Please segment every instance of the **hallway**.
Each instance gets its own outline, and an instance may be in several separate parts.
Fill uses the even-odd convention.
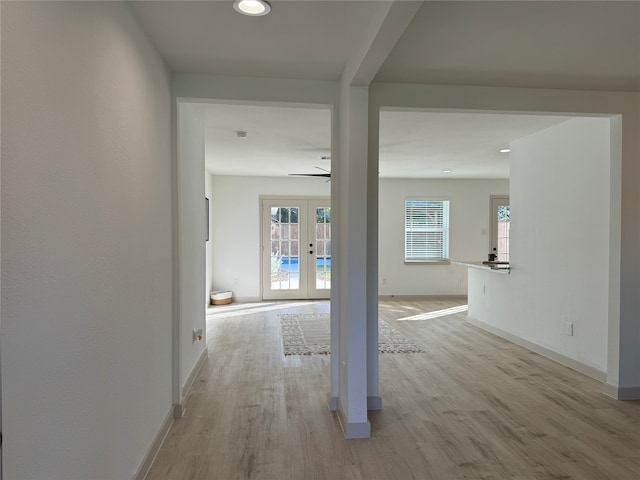
[[[228,479],[479,479],[638,479],[640,470],[640,401],[620,403],[601,394],[601,383],[465,323],[466,311],[414,321],[398,319],[464,305],[464,299],[426,300],[392,298],[380,301],[380,316],[425,349],[423,353],[381,354],[380,371],[383,411],[371,412],[372,439],[345,441],[336,415],[327,410],[330,357],[322,355],[283,357],[278,314],[328,312],[329,302],[270,303],[209,308],[207,323],[208,358],[188,395],[185,418],[175,422],[148,476],[147,480]]]

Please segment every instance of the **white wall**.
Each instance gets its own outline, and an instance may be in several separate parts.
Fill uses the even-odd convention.
[[[133,476],[171,408],[171,252],[171,152],[170,77],[160,57],[141,31],[127,6],[121,3],[2,2],[2,350],[4,479],[125,479]]]
[[[208,242],[206,242],[206,270],[205,293],[205,303],[208,307],[210,303],[210,293],[213,289],[213,243],[210,238]],[[205,196],[211,200],[213,196],[213,177],[211,173],[205,170]],[[210,206],[209,217],[209,235],[211,235],[212,225],[212,217],[211,208]]]
[[[490,195],[509,195],[509,180],[501,180],[381,179],[379,185],[379,291],[380,295],[465,295],[467,291],[467,275],[466,268],[452,265],[404,264],[404,201],[411,197],[436,197],[450,200],[450,259],[455,260],[485,261],[490,250]]]
[[[563,355],[602,372],[607,370],[607,343],[609,266],[610,150],[609,118],[579,118],[573,119],[513,143],[510,156],[511,172],[511,228],[510,249],[511,275],[483,274],[469,284],[470,292],[469,315],[490,325]],[[573,322],[574,336],[564,334],[565,322]],[[481,292],[486,284],[486,294]]]
[[[490,194],[509,194],[509,180],[428,180],[380,179],[380,294],[407,295],[466,295],[467,284],[466,269],[455,265],[404,265],[404,198],[424,195],[432,195],[449,198],[451,202],[450,254],[452,259],[467,260],[484,260],[489,250]],[[260,295],[259,195],[306,196],[328,196],[330,186],[318,179],[292,179],[288,178],[213,176],[211,202],[212,229],[210,246],[215,267],[213,273],[213,290],[230,289],[238,299],[257,299]]]
[[[260,298],[260,195],[283,196],[330,196],[330,184],[319,178],[240,177],[232,176],[213,176],[213,196],[209,199],[212,219],[211,235],[213,266],[213,290],[232,290],[235,300],[256,300]]]
[[[205,250],[206,240],[204,142],[204,129],[200,109],[194,104],[182,102],[178,104],[177,126],[178,142],[177,175],[178,179],[179,257],[180,261],[179,274],[179,292],[180,315],[179,319],[180,365],[180,399],[173,399],[181,405],[192,373],[206,348],[205,342],[193,342],[193,330],[205,329],[205,319],[206,297],[203,287],[206,281],[206,261]]]

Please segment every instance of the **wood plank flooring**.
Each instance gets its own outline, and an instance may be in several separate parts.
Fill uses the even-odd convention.
[[[379,357],[383,410],[369,413],[373,438],[365,440],[345,440],[336,416],[327,409],[330,357],[322,355],[283,357],[278,313],[329,311],[328,302],[271,303],[210,308],[207,324],[208,359],[186,400],[186,416],[174,424],[146,479],[150,480],[233,479],[331,479],[378,480],[404,479],[615,480],[640,479],[640,402],[619,402],[601,394],[601,383],[465,323],[466,313],[408,322],[399,318],[461,305],[465,299],[428,300],[393,298],[381,301],[379,316],[422,345],[425,353],[383,354]]]

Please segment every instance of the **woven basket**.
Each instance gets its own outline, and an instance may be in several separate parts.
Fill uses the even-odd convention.
[[[228,304],[232,302],[232,291],[218,291],[216,292],[212,292],[210,296],[212,305],[223,305]]]

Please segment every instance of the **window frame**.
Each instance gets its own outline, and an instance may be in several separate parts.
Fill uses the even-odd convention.
[[[450,256],[451,203],[450,198],[444,197],[439,197],[428,196],[424,197],[409,197],[404,199],[404,264],[411,264],[447,265],[451,263]],[[440,228],[425,227],[425,232],[442,232],[443,236],[443,245],[440,251],[440,256],[436,257],[410,255],[411,251],[408,249],[409,243],[408,237],[410,226],[408,222],[409,218],[409,208],[411,202],[437,203],[441,204],[440,208],[443,212],[443,226]]]

